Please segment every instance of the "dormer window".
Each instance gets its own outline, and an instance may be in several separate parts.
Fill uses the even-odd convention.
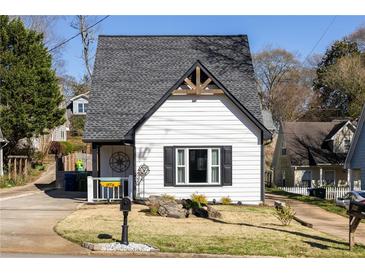
[[[87,103],[78,103],[78,113],[86,113],[87,109]]]

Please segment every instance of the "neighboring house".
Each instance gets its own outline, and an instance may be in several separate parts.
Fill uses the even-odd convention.
[[[273,162],[272,166],[274,170],[274,183],[278,186],[300,186],[309,187],[319,185],[331,185],[335,186],[346,185],[348,181],[348,171],[343,168],[344,163],[355,131],[354,125],[349,121],[334,121],[330,122],[283,122],[280,128],[276,145]]]
[[[67,105],[67,109],[69,112],[68,116],[75,115],[86,115],[87,110],[89,101],[89,92],[87,92],[73,97],[68,101]]]
[[[235,203],[258,204],[264,201],[263,173],[264,169],[264,141],[271,138],[271,133],[263,126],[260,103],[257,91],[247,36],[100,36],[98,44],[84,135],[84,141],[93,144],[93,177],[115,177],[136,176],[138,169],[144,164],[148,166],[150,171],[145,178],[143,187],[135,183],[128,194],[134,198],[145,197],[167,193],[179,198],[188,198],[194,193],[204,194],[211,201],[228,195]]]
[[[3,147],[5,147],[8,143],[8,141],[4,137],[2,133],[1,128],[0,129],[0,176],[3,176],[4,174],[4,169],[3,171],[4,166],[3,151]]]
[[[365,104],[364,104],[361,115],[358,121],[356,132],[353,139],[351,146],[346,159],[344,167],[349,170],[349,181],[354,185],[357,178],[356,174],[360,173],[361,181],[361,189],[365,191]]]
[[[263,123],[266,128],[273,133],[277,132],[277,129],[275,125],[272,117],[272,113],[268,110],[262,110]]]

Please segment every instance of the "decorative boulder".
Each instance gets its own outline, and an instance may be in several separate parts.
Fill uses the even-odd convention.
[[[185,218],[187,214],[187,210],[182,207],[183,206],[176,203],[170,202],[160,205],[160,206],[158,210],[159,215],[166,217],[179,218]]]
[[[157,213],[161,216],[166,217],[179,218],[183,218],[188,217],[188,210],[184,209],[182,204],[178,204],[175,200],[169,199],[167,199],[162,196],[150,196],[146,203],[150,208],[157,208]]]

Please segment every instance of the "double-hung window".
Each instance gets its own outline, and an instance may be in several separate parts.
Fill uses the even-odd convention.
[[[176,148],[176,184],[220,184],[220,148]]]
[[[86,113],[87,109],[87,103],[78,103],[78,113]]]

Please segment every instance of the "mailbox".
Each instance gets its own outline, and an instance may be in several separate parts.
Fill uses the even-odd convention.
[[[352,201],[350,202],[349,213],[351,215],[364,215],[365,218],[365,204],[360,203],[358,202]]]
[[[355,243],[355,234],[356,230],[362,219],[365,219],[365,204],[359,203],[360,202],[351,201],[350,204],[348,212],[349,216],[349,246],[350,250],[351,250]]]
[[[127,197],[126,197],[122,198],[122,199],[120,203],[120,211],[126,212],[131,211],[131,199]]]

